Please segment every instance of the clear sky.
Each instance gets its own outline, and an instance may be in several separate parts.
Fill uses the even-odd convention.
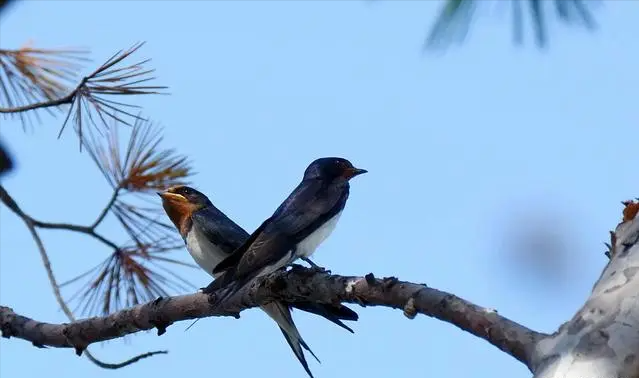
[[[196,186],[248,231],[258,226],[292,190],[310,161],[321,156],[344,156],[370,173],[354,180],[349,201],[335,233],[317,251],[314,260],[340,274],[395,276],[452,292],[540,331],[552,332],[582,305],[605,263],[603,243],[621,216],[621,201],[638,195],[637,142],[637,99],[639,95],[637,2],[610,2],[596,14],[601,28],[594,34],[551,25],[551,47],[546,52],[511,45],[510,19],[503,14],[479,19],[465,45],[442,53],[423,53],[422,44],[440,2],[291,1],[279,2],[150,2],[99,1],[43,2],[29,1],[15,6],[1,18],[0,35],[2,48],[17,48],[30,39],[39,47],[91,46],[94,67],[117,51],[141,40],[148,40],[139,57],[151,57],[162,84],[170,85],[171,96],[138,98],[146,113],[166,126],[165,143],[194,160]],[[168,376],[303,377],[304,373],[272,321],[257,309],[244,312],[241,319],[206,318],[185,333],[187,322],[173,325],[162,338],[151,332],[91,347],[95,355],[111,363],[147,350],[170,349],[170,353],[115,372],[99,369],[70,350],[38,350],[25,341],[1,339],[1,377],[113,377]],[[323,363],[308,362],[316,378],[409,376],[426,377],[518,378],[531,376],[523,365],[492,346],[443,322],[422,316],[410,321],[398,310],[352,307],[360,313],[354,336],[317,317],[296,312],[294,316],[303,336]],[[78,155],[76,137],[70,132],[55,140],[63,118],[47,121],[25,134],[18,123],[2,120],[2,137],[16,157],[18,169],[2,182],[27,212],[42,220],[90,223],[109,196],[109,188],[86,154]],[[0,303],[41,321],[64,322],[66,317],[58,310],[36,249],[25,226],[3,207],[0,216]],[[510,236],[534,228],[535,218],[554,230],[568,249],[563,265],[553,264],[555,276],[542,275],[546,270],[511,262]],[[62,282],[105,258],[107,251],[87,238],[64,232],[43,232],[56,274]],[[183,272],[197,286],[209,283],[205,273],[189,269]],[[111,220],[101,231],[125,242],[124,232]],[[173,254],[189,262],[185,249]]]

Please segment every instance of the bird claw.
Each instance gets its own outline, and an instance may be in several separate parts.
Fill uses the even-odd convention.
[[[306,270],[306,269],[303,265],[297,264],[290,264],[291,270]]]
[[[311,260],[307,257],[302,257],[301,260],[302,260],[309,264],[310,266],[309,270],[313,273],[325,273],[329,274],[332,272],[316,264]]]
[[[215,290],[213,287],[213,282],[208,285],[207,287],[201,288],[198,290],[205,294],[210,294],[214,292]]]
[[[323,267],[316,265],[309,267],[309,271],[313,273],[322,273],[331,274],[331,270],[329,270]]]

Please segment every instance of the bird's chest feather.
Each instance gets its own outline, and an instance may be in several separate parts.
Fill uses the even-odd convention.
[[[221,262],[227,255],[222,250],[207,239],[197,227],[193,227],[187,235],[186,239],[187,249],[192,257],[198,265],[210,275],[215,266]]]
[[[295,254],[299,257],[310,257],[321,243],[328,238],[335,228],[340,217],[342,213],[342,210],[322,225],[303,240],[297,244]]]

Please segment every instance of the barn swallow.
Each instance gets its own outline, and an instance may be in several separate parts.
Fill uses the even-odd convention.
[[[301,182],[288,197],[276,210],[270,218],[263,222],[243,244],[228,257],[217,265],[212,273],[221,275],[203,291],[209,293],[224,287],[231,287],[219,300],[223,300],[236,292],[255,278],[272,273],[300,258],[318,267],[308,259],[320,244],[328,237],[335,227],[342,213],[349,195],[350,179],[368,171],[356,168],[346,159],[334,157],[316,159],[306,169]]]
[[[225,258],[245,242],[249,235],[245,230],[230,219],[221,211],[202,193],[188,186],[175,186],[159,194],[162,199],[163,207],[185,242],[187,249],[197,264],[210,275],[217,277],[213,272],[214,268]],[[339,319],[356,321],[358,317],[357,313],[345,306],[339,305],[320,304],[311,302],[297,302],[293,304],[278,302],[271,302],[261,307],[279,326],[287,342],[306,371],[312,377],[302,349],[306,349],[317,359],[300,335],[291,317],[290,306],[322,316],[353,333],[349,327],[342,323]]]

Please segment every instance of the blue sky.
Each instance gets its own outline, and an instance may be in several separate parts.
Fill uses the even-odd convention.
[[[15,6],[3,16],[0,32],[2,48],[17,48],[30,39],[39,47],[91,46],[95,65],[139,40],[148,40],[139,57],[151,57],[162,84],[170,85],[171,96],[139,98],[147,114],[165,125],[165,146],[176,148],[194,161],[196,186],[248,231],[258,226],[294,188],[308,162],[320,156],[342,155],[370,173],[354,180],[347,208],[336,231],[315,254],[315,261],[339,274],[395,276],[452,292],[538,330],[551,333],[580,307],[604,265],[603,243],[621,215],[620,201],[637,196],[636,151],[639,49],[636,44],[638,3],[610,2],[596,14],[601,28],[596,34],[553,26],[550,50],[512,47],[510,22],[505,16],[481,17],[464,46],[441,53],[422,53],[422,44],[440,2],[428,2],[217,2],[42,2],[30,1]],[[249,310],[240,319],[218,318],[203,320],[186,333],[187,322],[173,325],[162,338],[151,332],[91,347],[95,355],[111,363],[147,350],[170,349],[170,353],[115,372],[99,369],[70,350],[39,350],[20,340],[1,340],[0,376],[38,376],[55,371],[56,376],[74,377],[210,375],[304,377],[303,372],[273,322],[257,310]],[[323,364],[308,360],[316,378],[361,376],[530,377],[527,368],[489,344],[440,321],[422,316],[410,321],[397,310],[352,307],[360,313],[354,336],[321,319],[297,312],[294,316],[301,332]],[[68,131],[59,142],[55,138],[63,120],[46,118],[42,125],[25,134],[18,123],[2,120],[2,138],[14,153],[19,168],[2,182],[27,212],[42,220],[90,223],[109,196],[109,188],[86,155],[78,155],[75,137]],[[0,302],[25,315],[49,322],[65,322],[64,314],[58,310],[33,241],[23,224],[3,207],[0,213]],[[60,282],[104,259],[108,251],[85,237],[62,232],[42,232]],[[536,228],[537,221],[554,230],[569,250],[551,263],[553,275],[537,267],[514,262],[510,235]],[[126,236],[111,220],[101,230],[122,243]],[[209,283],[204,272],[182,271],[196,286]],[[188,262],[185,249],[173,253]]]

